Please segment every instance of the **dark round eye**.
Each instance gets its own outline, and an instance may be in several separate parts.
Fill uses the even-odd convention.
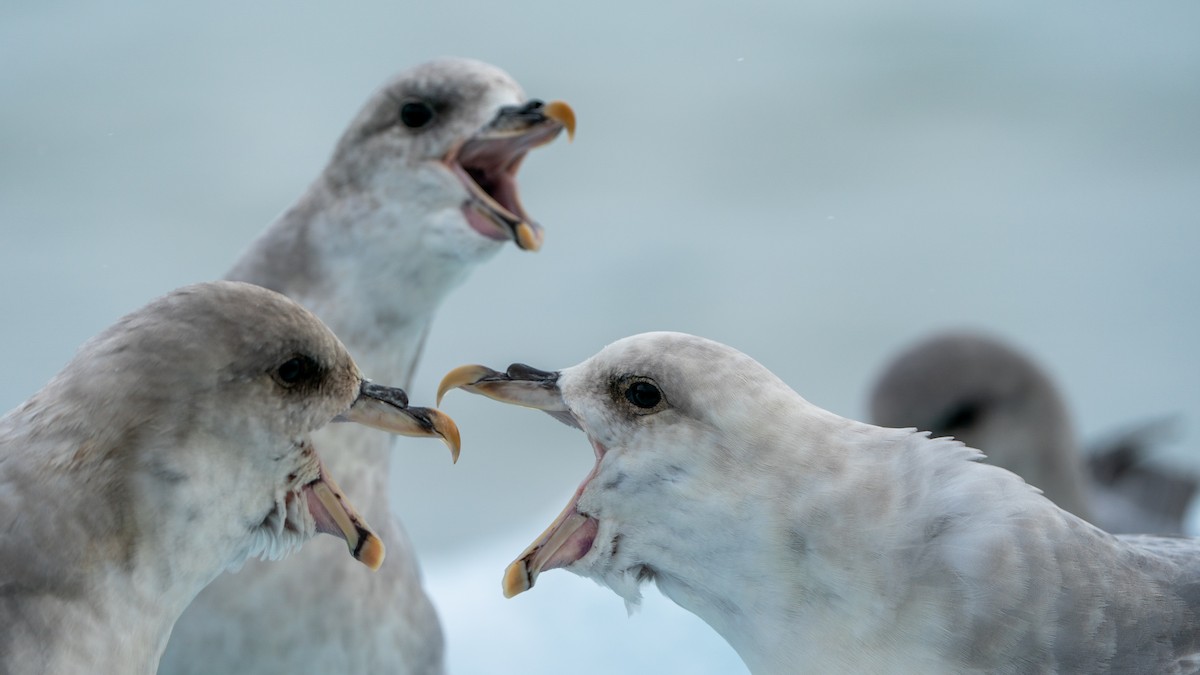
[[[405,103],[401,106],[399,114],[400,120],[406,127],[414,129],[422,127],[426,125],[433,119],[435,112],[431,106],[427,103],[422,101],[411,101]]]
[[[948,433],[954,430],[960,430],[974,426],[979,422],[983,414],[983,407],[980,402],[968,401],[959,404],[947,412],[933,430],[937,432]]]
[[[642,380],[633,382],[625,391],[625,396],[628,401],[639,408],[648,409],[653,408],[659,404],[662,399],[662,395],[659,389],[653,383]]]
[[[294,385],[311,379],[317,375],[319,369],[316,363],[312,358],[305,355],[296,355],[286,361],[277,368],[276,375],[281,383],[288,385]]]

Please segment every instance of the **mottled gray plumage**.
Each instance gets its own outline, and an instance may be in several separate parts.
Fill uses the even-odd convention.
[[[566,417],[589,436],[598,462],[558,521],[510,568],[505,589],[520,592],[533,584],[539,571],[559,566],[596,580],[636,603],[639,582],[653,579],[665,595],[699,616],[726,638],[754,673],[1194,673],[1200,669],[1200,543],[1190,539],[1111,536],[1056,506],[1011,472],[978,461],[982,455],[960,443],[908,429],[882,428],[845,419],[810,404],[752,358],[718,343],[679,333],[648,333],[618,341],[577,366],[533,377],[522,367],[501,373],[473,365],[455,371],[442,383]]]
[[[994,337],[971,332],[947,332],[924,339],[902,351],[885,368],[870,393],[871,422],[884,426],[912,426],[938,436],[949,435],[985,452],[988,462],[1009,469],[1040,489],[1056,504],[1110,532],[1181,533],[1187,506],[1196,488],[1195,477],[1169,474],[1147,465],[1125,446],[1087,457],[1077,445],[1068,410],[1054,382],[1031,358]]]
[[[441,59],[401,72],[373,94],[343,134],[326,168],[301,197],[247,249],[227,276],[276,289],[308,307],[340,336],[366,371],[383,380],[408,386],[438,305],[471,271],[512,239],[525,248],[530,242],[505,224],[513,213],[527,220],[526,233],[538,230],[516,203],[515,170],[528,149],[553,138],[564,126],[543,114],[551,106],[528,100],[517,83],[497,67],[466,59]],[[388,557],[375,575],[342,563],[343,553],[320,539],[282,565],[251,564],[216,581],[200,595],[178,623],[163,661],[163,673],[288,673],[306,672],[435,674],[443,672],[443,638],[436,613],[422,586],[416,558],[401,524],[389,513],[388,478],[393,441],[383,433],[347,428],[329,428],[317,435],[329,467],[369,514],[388,547]],[[405,104],[434,113],[419,128],[406,125],[423,119],[401,116]],[[503,215],[470,181],[480,179],[511,214]]]
[[[174,621],[207,582],[251,556],[279,557],[298,547],[315,532],[305,490],[324,476],[309,435],[355,404],[363,378],[340,342],[310,313],[283,296],[246,283],[220,282],[181,288],[128,315],[81,347],[74,359],[40,391],[0,420],[0,673],[154,673]],[[282,383],[277,370],[301,353],[320,368],[294,384]],[[342,545],[342,561],[352,566]]]

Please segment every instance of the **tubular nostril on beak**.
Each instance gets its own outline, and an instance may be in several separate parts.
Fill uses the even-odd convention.
[[[558,374],[555,372],[545,371],[520,363],[514,363],[507,369],[506,373],[511,379],[526,380],[557,380]]]
[[[503,107],[500,111],[500,116],[517,116],[541,113],[544,106],[544,102],[538,99],[532,99],[520,105]]]
[[[406,392],[400,389],[396,388],[378,385],[367,380],[363,380],[360,386],[360,395],[366,396],[384,402],[388,403],[396,407],[403,409],[408,407],[408,398]]]

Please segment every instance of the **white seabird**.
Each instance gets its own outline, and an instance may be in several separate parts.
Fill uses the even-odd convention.
[[[573,134],[574,116],[567,104],[528,99],[514,79],[494,66],[467,59],[441,59],[401,72],[373,95],[344,132],[327,166],[302,197],[252,244],[227,276],[282,292],[316,313],[346,344],[367,373],[407,388],[440,301],[476,267],[510,241],[529,251],[542,244],[542,230],[520,206],[515,175],[528,150],[553,140],[564,129]],[[436,613],[424,591],[410,541],[389,510],[388,483],[392,438],[369,430],[330,427],[317,435],[326,462],[374,520],[391,553],[381,569],[373,576],[342,567],[329,576],[338,551],[318,540],[282,565],[249,564],[237,574],[226,575],[204,590],[178,623],[163,660],[163,673],[219,673],[374,672],[436,674],[443,671],[443,638]]]
[[[481,366],[464,366],[446,375],[438,394],[455,387],[542,410],[586,432],[597,462],[557,520],[505,571],[504,590],[509,597],[532,587],[539,573],[559,566],[593,579],[636,603],[641,582],[654,580],[665,595],[706,621],[733,646],[753,673],[1180,673],[1200,670],[1200,543],[1192,539],[1109,535],[1054,505],[1010,471],[979,462],[980,453],[951,439],[930,439],[927,433],[878,427],[842,418],[806,401],[756,361],[728,346],[680,333],[650,333],[620,340],[577,366],[551,373],[515,363],[503,374]]]
[[[1189,502],[1197,489],[1195,477],[1173,475],[1145,464],[1138,455],[1145,454],[1137,439],[1088,455],[1077,444],[1067,407],[1052,378],[1028,356],[992,336],[966,331],[939,333],[902,350],[884,369],[870,392],[870,421],[883,426],[912,426],[939,436],[951,436],[986,453],[987,461],[1019,474],[1058,505],[1112,533],[1181,533]]]
[[[0,672],[27,675],[39,673],[154,673],[174,622],[200,589],[224,570],[251,557],[280,558],[320,531],[343,538],[352,555],[374,569],[383,561],[383,544],[346,500],[318,456],[310,435],[332,420],[354,421],[403,435],[442,436],[456,454],[458,434],[451,420],[437,411],[407,406],[404,391],[367,382],[338,339],[309,312],[281,295],[246,283],[220,282],[181,288],[130,314],[82,346],[73,360],[38,393],[0,419]]]

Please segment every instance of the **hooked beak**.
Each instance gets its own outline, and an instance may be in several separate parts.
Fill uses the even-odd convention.
[[[483,395],[498,401],[542,410],[552,414],[570,414],[557,385],[559,373],[539,370],[523,364],[513,364],[502,373],[481,365],[467,365],[458,367],[447,374],[438,386],[437,401],[439,406],[444,395],[451,389],[462,389],[469,392]]]
[[[578,512],[579,497],[598,469],[601,452],[597,445],[597,464],[579,487],[568,505],[549,527],[506,569],[502,585],[504,596],[510,598],[531,588],[542,571],[569,565],[586,554],[591,548],[599,527],[598,520]],[[504,373],[479,365],[461,366],[448,373],[439,385],[437,399],[439,403],[446,392],[458,388],[499,401],[542,410],[570,426],[581,428],[579,423],[566,405],[558,384],[560,373],[544,371],[522,364],[512,364]]]
[[[495,140],[507,137],[521,137],[527,149],[549,142],[562,128],[567,131],[569,141],[573,140],[576,123],[576,118],[573,110],[566,102],[557,100],[545,103],[537,99],[532,99],[519,106],[505,106],[499,109],[496,115],[476,136],[474,140],[490,139]],[[548,128],[536,138],[529,138],[531,129]]]
[[[348,410],[337,416],[335,422],[354,422],[400,435],[420,437],[440,437],[450,449],[453,461],[457,462],[460,452],[460,433],[454,421],[448,416],[434,408],[415,407],[409,406],[407,396],[402,389],[379,385],[364,379],[361,384],[359,396]]]
[[[516,174],[528,151],[551,141],[565,128],[569,139],[573,139],[575,128],[575,114],[569,105],[561,101],[545,103],[535,98],[521,105],[502,107],[493,119],[474,135],[453,147],[443,160],[468,191],[469,198],[463,210],[471,227],[486,237],[499,240],[512,239],[521,249],[535,251],[540,248],[544,237],[543,229],[524,210],[517,191]]]

